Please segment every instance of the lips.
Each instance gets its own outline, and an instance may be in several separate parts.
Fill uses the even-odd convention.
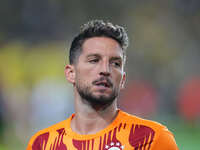
[[[95,85],[99,86],[103,86],[109,88],[111,87],[111,84],[109,82],[105,81],[100,81],[95,84]]]
[[[93,85],[100,86],[104,87],[109,88],[113,86],[112,81],[111,83],[110,79],[106,78],[100,78],[100,79],[93,82]]]

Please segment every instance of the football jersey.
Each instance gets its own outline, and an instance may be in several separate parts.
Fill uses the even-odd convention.
[[[142,119],[138,117],[131,115],[119,110],[117,116],[113,122],[104,129],[94,134],[83,135],[76,133],[71,129],[70,125],[71,121],[74,116],[74,114],[66,120],[63,121],[52,126],[42,130],[36,133],[30,140],[28,144],[27,150],[178,150],[176,143],[172,134],[166,127],[156,122],[151,121]]]

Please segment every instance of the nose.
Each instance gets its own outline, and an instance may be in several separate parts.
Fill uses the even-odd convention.
[[[110,76],[110,68],[109,63],[103,63],[100,69],[100,73],[99,74],[103,76]]]
[[[100,72],[100,75],[103,76],[110,76],[110,73],[108,72]]]

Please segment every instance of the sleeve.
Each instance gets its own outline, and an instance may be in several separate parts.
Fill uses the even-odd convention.
[[[30,141],[28,143],[27,149],[25,150],[42,150],[46,148],[44,147],[46,147],[49,136],[49,133],[48,132],[44,133],[41,134],[39,131],[38,133],[31,137]]]
[[[178,150],[178,148],[176,142],[172,133],[166,128],[162,129],[161,130],[158,137],[157,136],[157,140],[155,142],[154,147],[153,145],[152,150]]]
[[[32,147],[30,143],[29,142],[26,150],[32,150]]]
[[[35,141],[35,136],[32,136],[28,143],[26,150],[33,150],[32,147],[34,139]]]

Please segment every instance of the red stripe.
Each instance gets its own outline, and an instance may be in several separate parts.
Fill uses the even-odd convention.
[[[92,139],[92,150],[94,149],[94,139]]]
[[[119,133],[122,126],[122,124],[121,122],[118,128]]]
[[[152,142],[154,137],[155,131],[152,129],[146,126],[140,125],[135,125],[135,129],[134,130],[134,126],[132,123],[132,125],[129,136],[129,141],[130,145],[134,147],[135,149],[136,150],[140,149],[141,150],[142,150],[142,147],[146,148],[147,144],[149,145],[148,148],[148,150],[150,149],[151,145]],[[151,137],[149,144],[148,142],[150,137]]]
[[[32,148],[32,150],[35,150],[42,149],[42,146],[44,143],[45,147],[44,145],[44,150],[46,149],[46,145],[49,137],[49,133],[48,132],[43,134],[42,134],[37,137],[33,143]]]

